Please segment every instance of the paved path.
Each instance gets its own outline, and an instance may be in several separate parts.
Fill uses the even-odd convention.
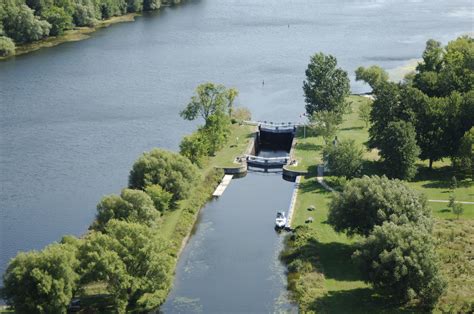
[[[335,192],[335,190],[331,187],[327,185],[324,181],[324,167],[320,165],[318,165],[318,173],[316,178],[318,182],[319,183],[327,190],[333,192]],[[428,202],[443,203],[449,203],[449,201],[447,200],[428,200]],[[474,202],[468,201],[455,201],[456,203],[463,204],[474,205]]]
[[[296,203],[299,186],[301,180],[301,176],[297,176],[295,183],[295,185],[292,196],[289,209],[288,212],[287,222],[286,227],[291,228],[291,224],[294,211]]]
[[[428,200],[428,202],[445,203],[449,203],[449,201],[447,200]],[[469,204],[474,205],[474,202],[466,201],[455,201],[455,203],[465,204]]]

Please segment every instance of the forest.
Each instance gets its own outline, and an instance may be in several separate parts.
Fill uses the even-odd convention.
[[[130,13],[134,13],[157,10],[163,6],[177,4],[182,0],[2,0],[0,3],[0,57],[7,57],[15,54],[16,46],[41,40],[49,37],[62,35],[65,31],[80,27],[94,27],[98,22]]]

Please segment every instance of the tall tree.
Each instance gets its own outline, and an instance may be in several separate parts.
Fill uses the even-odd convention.
[[[180,114],[185,120],[194,120],[199,117],[203,118],[207,124],[209,117],[219,112],[228,112],[232,107],[234,100],[237,95],[237,91],[234,89],[228,89],[223,85],[211,83],[205,83],[198,86],[196,89],[195,95],[191,97],[191,101]]]
[[[360,120],[361,120],[365,123],[365,127],[368,128],[370,121],[371,112],[372,108],[372,103],[371,103],[368,98],[366,101],[361,102],[361,103],[358,108],[358,115]]]
[[[306,104],[306,112],[311,116],[314,112],[323,111],[333,111],[342,116],[347,107],[345,99],[349,94],[350,90],[350,83],[347,72],[337,67],[337,59],[331,55],[325,55],[322,53],[317,53],[311,57],[310,62],[306,70],[306,79],[303,83],[303,88]]]
[[[382,140],[379,146],[383,164],[385,166],[386,172],[390,177],[411,180],[415,175],[417,169],[415,163],[420,153],[420,150],[416,142],[416,134],[414,126],[411,123],[403,121],[399,121],[395,122],[390,122],[381,135]]]
[[[338,130],[339,126],[342,122],[342,116],[338,112],[332,111],[322,110],[324,111],[317,111],[312,114],[309,119],[311,127],[316,133],[317,135],[321,135],[326,144],[330,143],[336,134]]]

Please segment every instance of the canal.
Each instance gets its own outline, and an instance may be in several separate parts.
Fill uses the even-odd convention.
[[[290,1],[236,0],[189,0],[186,4],[137,18],[136,22],[119,24],[94,33],[90,39],[39,51],[0,63],[0,273],[4,272],[7,262],[20,251],[39,249],[67,234],[83,235],[94,218],[96,205],[102,196],[118,192],[125,186],[131,165],[141,153],[155,147],[177,150],[181,138],[195,130],[197,124],[182,120],[178,115],[199,83],[211,81],[235,87],[241,92],[237,103],[251,109],[254,119],[281,121],[297,121],[304,109],[301,85],[310,54],[321,51],[333,54],[351,76],[353,92],[366,92],[368,87],[354,81],[353,71],[360,65],[378,64],[393,74],[399,73],[402,66],[420,57],[427,39],[434,38],[444,43],[472,29],[472,0],[355,0],[333,1],[294,0]],[[210,204],[203,212],[203,228],[212,221],[210,229],[194,239],[185,254],[197,252],[217,259],[235,257],[244,264],[241,269],[234,263],[228,268],[203,258],[203,266],[225,275],[227,289],[233,288],[232,282],[254,277],[253,285],[268,284],[274,274],[272,269],[280,239],[271,227],[275,211],[289,203],[291,183],[284,182],[274,174],[250,174],[245,178],[234,181],[221,199]],[[179,274],[175,299],[179,296],[202,299],[204,309],[217,308],[202,292],[179,290],[187,276],[198,276],[201,271]],[[267,304],[279,297],[276,290],[261,291]],[[243,302],[240,294],[223,296],[216,285],[212,290],[232,302]],[[250,263],[263,263],[258,274],[246,268]],[[216,248],[205,237],[223,237]],[[192,250],[202,238],[202,250]],[[229,229],[223,230],[217,222],[222,220]],[[258,296],[245,293],[252,301]],[[232,255],[231,248],[243,254]],[[197,280],[188,289],[196,289]]]
[[[283,181],[281,172],[260,172],[252,171],[242,178],[233,180],[221,197],[211,202],[201,211],[198,224],[194,234],[183,252],[178,264],[174,287],[167,301],[160,309],[165,313],[225,313],[230,311],[244,313],[268,313],[297,311],[289,301],[287,296],[285,270],[279,259],[279,254],[282,248],[283,235],[275,231],[275,217],[278,210],[288,210],[294,183]]]

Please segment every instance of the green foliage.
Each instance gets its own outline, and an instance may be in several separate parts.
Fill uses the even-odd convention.
[[[25,253],[21,252],[14,258],[10,262],[3,278],[4,284],[3,296],[8,304],[14,306],[17,313],[65,313],[68,305],[74,294],[79,277],[75,270],[78,265],[78,261],[76,257],[76,248],[68,244],[53,244],[48,246],[43,250],[39,252],[33,251]]]
[[[168,210],[170,207],[173,194],[164,190],[160,185],[156,184],[154,185],[146,186],[145,191],[149,196],[153,202],[156,209],[160,211],[161,212]]]
[[[127,12],[141,12],[143,9],[143,0],[126,0],[127,4]]]
[[[381,135],[382,142],[379,146],[380,150],[380,154],[383,160],[382,162],[388,175],[393,178],[398,178],[407,180],[411,180],[415,176],[417,169],[415,163],[420,153],[420,150],[416,142],[416,133],[412,124],[404,121],[398,121],[396,122],[390,122],[385,130],[384,129]]]
[[[323,160],[326,162],[331,174],[338,176],[343,176],[348,178],[352,178],[357,176],[361,173],[363,158],[363,150],[357,146],[354,140],[342,140],[335,145],[331,144],[326,145],[323,152]]]
[[[206,137],[208,142],[209,154],[213,155],[223,147],[227,141],[230,131],[230,126],[231,122],[229,116],[222,112],[216,112],[208,117],[205,126],[199,130]]]
[[[306,112],[311,116],[314,112],[323,111],[332,111],[337,113],[342,116],[347,107],[345,99],[349,94],[350,88],[348,74],[340,68],[337,68],[337,61],[335,57],[321,53],[317,53],[311,57],[310,62],[306,70],[306,79],[303,83],[303,88],[306,104]]]
[[[15,45],[13,41],[9,38],[4,36],[0,36],[0,57],[7,57],[15,54]]]
[[[51,24],[51,29],[49,35],[56,36],[62,34],[64,30],[72,28],[72,17],[66,13],[64,9],[54,6],[53,6],[42,12],[42,17]]]
[[[227,112],[232,109],[233,102],[238,93],[235,89],[228,89],[223,85],[208,82],[200,85],[196,88],[195,95],[191,97],[191,101],[181,113],[180,112],[181,117],[187,120],[194,120],[200,116],[204,119],[206,124],[208,123],[208,119],[215,114]]]
[[[348,235],[360,234],[365,236],[369,235],[375,226],[381,225],[386,221],[402,224],[411,223],[416,224],[419,228],[432,229],[431,209],[427,206],[425,197],[416,191],[411,189],[401,181],[397,180],[390,180],[384,176],[383,177],[373,176],[371,177],[365,176],[363,177],[354,179],[344,186],[343,192],[334,195],[329,207],[328,222],[338,232],[346,231]]]
[[[464,212],[464,208],[462,204],[460,203],[454,203],[452,209],[453,214],[455,214],[457,219],[459,219],[460,215],[462,215]]]
[[[433,308],[446,289],[446,283],[439,273],[437,256],[435,252],[434,242],[430,234],[423,229],[411,224],[399,225],[392,222],[386,222],[379,226],[375,226],[373,232],[360,244],[359,251],[354,254],[360,262],[365,281],[372,283],[377,290],[381,293],[402,301],[419,300],[421,304],[429,308]]]
[[[153,149],[152,151],[144,153],[134,164],[130,173],[129,180],[129,187],[137,189],[143,189],[150,185],[159,184],[164,190],[173,194],[173,201],[181,200],[187,197],[195,182],[199,179],[199,175],[196,166],[191,163],[187,158],[178,154],[160,149]]]
[[[459,171],[467,176],[473,176],[474,172],[474,127],[467,131],[461,139],[458,151],[452,158],[452,162],[454,167],[458,169]],[[457,188],[457,182],[456,185]]]
[[[185,136],[182,140],[180,144],[180,154],[186,157],[193,163],[201,167],[204,157],[209,155],[210,147],[209,141],[207,135],[203,132],[198,131],[189,136]]]
[[[367,68],[362,67],[357,68],[355,72],[356,76],[356,81],[360,81],[361,80],[365,82],[370,85],[372,89],[375,89],[376,87],[377,86],[383,82],[387,82],[389,78],[388,73],[382,68],[376,65],[374,65]]]
[[[161,6],[161,0],[143,0],[143,8],[145,11],[158,10]]]
[[[84,26],[93,27],[96,23],[96,14],[94,6],[91,2],[85,2],[83,3],[77,3],[75,6],[73,14],[73,20],[75,25],[78,26]]]
[[[249,121],[252,118],[251,113],[249,109],[245,107],[238,107],[232,111],[231,118],[233,122]]]
[[[116,195],[104,196],[97,206],[97,216],[93,228],[97,230],[102,230],[110,219],[115,219],[144,224],[148,226],[153,226],[159,216],[159,212],[155,209],[153,200],[149,195],[144,192],[139,190],[123,189],[120,196]]]
[[[310,121],[311,127],[318,135],[322,136],[327,145],[334,137],[338,130],[338,126],[342,123],[342,117],[339,112],[333,111],[321,110],[323,111],[316,111],[311,115],[309,119]]]
[[[16,42],[21,43],[35,41],[43,38],[49,35],[51,25],[46,21],[41,20],[36,16],[34,15],[34,11],[25,5],[7,6],[5,11],[6,13],[3,19],[3,25],[5,34]]]
[[[115,220],[110,220],[106,226],[104,233],[94,232],[88,235],[79,250],[82,278],[83,283],[99,281],[104,281],[108,283],[107,288],[114,300],[116,309],[119,313],[123,313],[127,310],[133,309],[137,311],[150,311],[163,303],[171,284],[171,271],[173,264],[173,259],[169,253],[169,244],[158,236],[155,230],[143,225]]]
[[[358,109],[358,113],[359,119],[363,121],[365,124],[366,129],[369,126],[371,113],[372,107],[372,103],[370,102],[362,102],[359,107]]]

